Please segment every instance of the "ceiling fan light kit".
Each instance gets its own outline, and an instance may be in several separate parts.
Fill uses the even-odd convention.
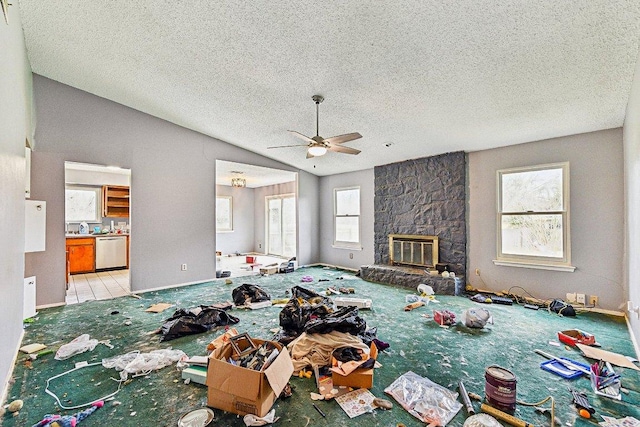
[[[327,153],[327,148],[323,146],[319,145],[312,145],[307,150],[309,155],[316,157],[321,156]]]
[[[324,98],[320,95],[313,95],[312,99],[316,105],[316,135],[312,138],[295,131],[289,130],[290,133],[307,142],[307,144],[267,147],[268,149],[275,148],[282,148],[300,146],[307,146],[307,159],[324,155],[329,151],[356,155],[360,153],[360,150],[340,145],[346,142],[361,138],[363,136],[356,132],[327,138],[319,137],[319,104],[323,102]]]

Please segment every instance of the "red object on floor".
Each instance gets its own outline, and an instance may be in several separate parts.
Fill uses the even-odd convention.
[[[246,256],[246,263],[251,264],[256,263],[257,261],[257,257],[255,256]]]
[[[595,344],[595,336],[591,334],[577,329],[572,330],[558,331],[558,339],[563,343],[570,346],[574,346],[578,343],[586,345],[591,345]]]

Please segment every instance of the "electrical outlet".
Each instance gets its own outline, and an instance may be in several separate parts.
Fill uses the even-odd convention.
[[[480,276],[480,269],[476,268],[475,270],[475,274],[476,276]]]
[[[181,271],[186,271],[187,269],[187,264],[185,263],[184,262],[181,266]]]
[[[580,304],[586,304],[586,295],[584,294],[579,293],[577,294],[576,295],[576,302]]]
[[[262,245],[260,242],[259,244],[259,249],[263,248],[262,247]]]
[[[349,258],[352,259],[353,259],[353,253],[349,253]]]
[[[566,302],[571,303],[575,303],[576,301],[576,293],[567,293],[566,296]]]
[[[598,296],[594,295],[590,295],[589,300],[589,305],[596,306],[598,303]]]

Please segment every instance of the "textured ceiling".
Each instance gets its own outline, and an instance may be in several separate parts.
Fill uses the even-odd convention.
[[[363,169],[383,164],[458,150],[472,151],[622,126],[636,59],[640,29],[640,2],[636,0],[504,0],[459,1],[423,0],[364,2],[357,0],[322,2],[291,0],[215,1],[147,1],[19,0],[27,48],[33,72],[322,176]],[[310,97],[316,93],[326,97],[320,108],[320,135],[325,137],[359,131],[364,138],[345,144],[363,151],[357,156],[334,153],[307,160],[304,147],[269,149],[265,147],[300,143],[287,129],[315,136],[315,107]]]

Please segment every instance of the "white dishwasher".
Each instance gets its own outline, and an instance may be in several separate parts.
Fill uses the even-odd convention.
[[[96,237],[96,245],[95,254],[96,260],[95,269],[101,269],[123,267],[127,267],[127,250],[126,246],[127,240],[126,236],[109,236],[107,237]]]

